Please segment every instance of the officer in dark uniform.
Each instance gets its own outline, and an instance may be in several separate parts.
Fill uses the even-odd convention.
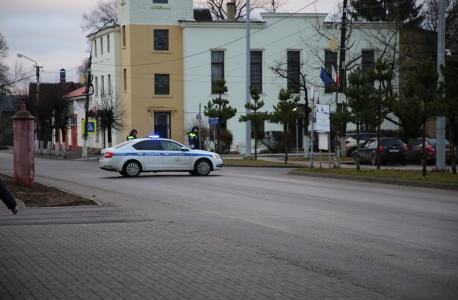
[[[136,129],[132,129],[129,135],[128,137],[127,135],[127,141],[134,140],[132,139],[137,139],[136,134],[137,136],[137,131]]]
[[[198,138],[199,130],[197,126],[193,126],[191,133],[190,131],[188,135],[189,144],[191,149],[200,149],[199,139]]]

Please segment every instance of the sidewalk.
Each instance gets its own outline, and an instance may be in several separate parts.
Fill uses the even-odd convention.
[[[51,151],[51,155],[47,155],[47,149],[43,149],[43,155],[35,154],[35,158],[59,159],[80,160],[82,160],[82,151],[70,150],[66,150],[66,158],[62,157],[62,150],[59,150],[59,152],[60,156],[55,157],[55,151],[53,148]],[[88,148],[88,159],[91,160],[96,160],[100,158],[100,153],[98,153],[90,152]],[[8,146],[8,150],[1,150],[2,152],[7,153],[13,153],[13,148],[12,146]]]
[[[132,223],[14,226],[3,226],[0,231],[0,283],[0,299],[22,299],[27,298],[46,299],[224,299],[387,299],[382,295],[275,258],[270,255],[188,228],[174,224],[154,221]],[[7,218],[7,214],[0,212],[1,218]]]

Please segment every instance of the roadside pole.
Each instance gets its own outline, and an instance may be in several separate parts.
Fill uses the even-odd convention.
[[[200,149],[202,149],[201,138],[201,103],[199,103],[199,143]]]
[[[251,69],[250,62],[251,61],[250,54],[251,56],[250,46],[250,0],[247,0],[246,3],[246,102],[247,104],[251,103],[250,87],[251,83]],[[245,143],[246,153],[245,158],[251,158],[251,121],[246,121],[246,138]],[[247,117],[251,112],[250,109],[246,109],[246,113]]]
[[[437,60],[437,71],[439,75],[439,82],[444,82],[443,76],[440,70],[440,65],[445,65],[445,0],[439,0],[439,10],[438,21],[439,25],[438,32]],[[446,160],[445,153],[445,116],[441,116],[436,118],[436,139],[437,143],[436,150],[436,171],[446,171],[445,160]]]
[[[311,149],[310,154],[311,164],[311,168],[313,168],[314,164],[314,113],[315,109],[314,104],[314,86],[315,85],[311,84],[310,89],[310,96],[312,107],[311,127]]]

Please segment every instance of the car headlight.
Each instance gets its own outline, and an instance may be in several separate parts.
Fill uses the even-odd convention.
[[[214,159],[221,159],[221,157],[220,156],[216,154],[217,155],[212,155]]]

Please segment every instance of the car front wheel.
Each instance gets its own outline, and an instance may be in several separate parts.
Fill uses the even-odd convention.
[[[372,165],[375,165],[373,166],[377,165],[377,161],[376,154],[372,154],[371,161]]]
[[[208,175],[211,171],[211,165],[210,161],[206,160],[207,159],[202,159],[197,162],[195,166],[195,171],[193,171],[197,174],[195,175],[204,176]]]
[[[123,168],[123,173],[128,177],[135,177],[139,175],[141,170],[141,167],[138,162],[132,161],[130,161],[126,163]]]

